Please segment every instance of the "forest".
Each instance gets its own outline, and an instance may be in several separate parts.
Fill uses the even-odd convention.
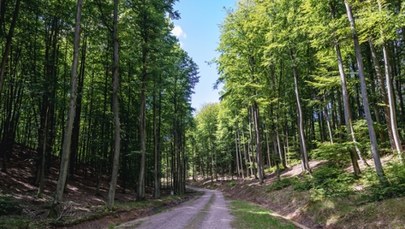
[[[139,200],[145,198],[145,186],[154,186],[154,196],[160,197],[161,178],[166,178],[165,184],[178,194],[183,193],[185,188],[185,134],[192,122],[192,110],[190,102],[194,86],[198,81],[198,67],[180,46],[177,40],[171,33],[173,20],[180,16],[172,7],[175,1],[58,1],[2,0],[0,4],[1,58],[0,85],[1,99],[0,114],[1,156],[1,170],[6,174],[14,152],[13,147],[18,144],[38,152],[32,159],[35,166],[32,183],[38,187],[38,196],[42,195],[44,183],[54,162],[60,163],[54,204],[62,202],[65,185],[78,171],[98,178],[106,175],[111,177],[108,205],[113,207],[117,181],[122,188],[136,188]],[[117,173],[122,174],[118,181]]]
[[[392,198],[403,204],[403,199],[395,199],[403,196],[405,192],[404,153],[405,141],[405,106],[404,102],[405,76],[405,24],[405,1],[389,0],[346,1],[289,0],[263,1],[248,0],[239,2],[238,8],[230,11],[221,27],[221,35],[218,47],[219,57],[215,59],[219,74],[217,86],[222,86],[220,103],[205,104],[195,115],[195,125],[190,133],[191,160],[190,165],[193,178],[203,177],[208,180],[229,179],[234,176],[252,185],[248,180],[255,179],[266,191],[256,191],[262,187],[250,188],[242,183],[234,182],[219,186],[236,198],[244,198],[262,205],[279,207],[274,202],[287,206],[300,199],[304,192],[311,196],[302,209],[308,208],[311,216],[326,226],[335,215],[336,228],[372,228],[372,225],[361,227],[374,220],[370,217],[364,223],[359,219],[355,225],[339,223],[349,218],[350,210],[357,211],[367,202],[382,201],[380,206],[386,206],[384,200]],[[400,216],[399,209],[392,205],[391,211],[398,216],[389,223],[380,225],[375,228],[403,227],[403,222],[394,223]],[[377,210],[381,215],[368,212],[353,213],[353,219],[369,214],[381,219],[387,216],[387,212]],[[292,177],[287,175],[297,168],[302,172]],[[326,206],[326,201],[331,201],[335,207]],[[284,195],[277,190],[289,193]],[[276,180],[269,185],[269,180]],[[291,198],[296,194],[299,198]],[[346,203],[345,198],[352,202]]]
[[[308,191],[312,202],[357,196],[362,204],[398,198],[400,204],[405,192],[405,3],[401,0],[273,0],[239,0],[235,9],[227,9],[227,15],[222,25],[217,58],[212,61],[217,67],[219,77],[214,87],[220,88],[220,102],[206,104],[196,110],[190,105],[194,89],[200,78],[197,65],[172,33],[173,22],[181,16],[174,8],[175,0],[63,0],[0,0],[0,169],[0,206],[5,209],[15,204],[15,193],[25,193],[31,201],[40,201],[49,211],[45,216],[61,219],[67,202],[76,189],[71,186],[80,181],[92,195],[102,196],[102,203],[111,211],[120,207],[114,202],[121,193],[129,193],[138,201],[163,198],[168,195],[187,195],[186,182],[204,186],[209,185],[245,191],[243,183],[257,184],[271,193],[291,187],[295,190]],[[284,175],[295,168],[300,171],[292,177]],[[25,181],[13,182],[19,177],[24,177]],[[9,213],[0,209],[0,217]]]
[[[238,9],[230,12],[221,28],[222,33],[218,49],[220,56],[215,60],[220,75],[217,83],[223,85],[220,103],[204,105],[195,116],[196,127],[190,132],[194,151],[192,163],[195,174],[217,178],[219,174],[234,173],[241,177],[253,176],[263,182],[264,166],[285,169],[291,163],[301,163],[304,172],[311,173],[309,162],[312,158],[321,158],[341,163],[350,162],[355,176],[362,174],[359,163],[369,165],[366,160],[372,157],[376,175],[382,184],[389,182],[384,174],[381,156],[396,155],[391,160],[402,165],[405,130],[404,77],[404,3],[400,1],[296,1],[240,1]]]

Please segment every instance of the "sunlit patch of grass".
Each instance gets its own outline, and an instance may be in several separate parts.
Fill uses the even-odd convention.
[[[296,227],[282,219],[278,219],[278,218],[270,215],[271,213],[270,211],[261,207],[260,206],[243,201],[236,200],[231,202],[231,211],[233,216],[234,214],[235,219],[232,224],[233,227],[239,229],[237,228],[243,229],[247,228],[254,229],[270,228],[279,229],[292,229]]]

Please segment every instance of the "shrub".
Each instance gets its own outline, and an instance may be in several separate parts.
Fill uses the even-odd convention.
[[[294,190],[299,191],[305,191],[309,190],[313,188],[313,181],[311,176],[305,175],[300,177],[297,180],[293,185]]]
[[[352,142],[346,142],[342,143],[333,143],[335,144],[327,143],[320,143],[317,149],[312,150],[311,153],[312,158],[320,160],[328,160],[329,162],[338,166],[342,166],[346,164],[350,161],[350,150],[354,150],[354,146]]]
[[[390,163],[385,166],[385,175],[389,182],[388,184],[380,184],[374,170],[370,169],[364,171],[363,178],[365,185],[368,185],[368,195],[364,196],[365,199],[371,201],[377,201],[385,199],[405,196],[405,166],[398,163]]]
[[[289,186],[293,184],[295,178],[285,178],[278,181],[273,182],[267,189],[268,193],[269,192],[277,190],[280,190]]]

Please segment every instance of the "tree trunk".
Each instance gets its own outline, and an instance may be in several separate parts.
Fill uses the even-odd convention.
[[[390,118],[390,124],[392,131],[396,151],[398,155],[398,157],[401,163],[403,163],[402,152],[402,148],[400,136],[398,132],[397,122],[396,117],[396,111],[395,104],[394,91],[392,87],[391,76],[391,66],[389,60],[388,52],[385,43],[383,43],[382,48],[383,52],[384,64],[386,83],[387,91],[388,95],[388,99]],[[379,7],[379,11],[382,11],[382,7],[381,0],[377,0],[378,5]],[[381,32],[381,35],[385,41],[383,32]]]
[[[15,28],[19,12],[21,0],[16,0],[15,6],[8,34],[7,35],[6,42],[1,62],[0,69],[0,99],[1,97],[2,89],[3,87],[6,69],[10,51]],[[1,9],[4,10],[6,9]]]
[[[114,117],[114,146],[113,165],[109,191],[108,196],[108,201],[107,205],[110,210],[114,205],[115,194],[117,182],[119,168],[119,164],[121,141],[121,133],[120,122],[119,113],[120,115],[119,106],[119,90],[120,86],[119,65],[119,53],[118,20],[118,10],[119,0],[114,0],[113,26],[113,48],[114,46],[113,54],[113,80],[112,103],[112,109]]]
[[[240,159],[239,161],[239,156],[238,141],[236,133],[235,134],[235,155],[236,165],[238,177],[241,177],[240,162],[239,164]]]
[[[67,177],[71,146],[71,138],[73,126],[73,122],[75,117],[77,93],[78,80],[77,73],[78,62],[79,56],[80,40],[81,20],[81,12],[83,0],[77,0],[76,22],[74,36],[74,47],[73,60],[71,72],[71,91],[69,107],[69,111],[66,123],[63,142],[61,162],[58,181],[54,200],[53,204],[56,205],[62,202],[66,179]]]
[[[45,173],[46,155],[46,148],[47,138],[47,134],[44,134],[43,145],[43,149],[41,157],[41,162],[39,174],[39,185],[38,190],[37,197],[41,198],[43,193],[45,181]],[[48,113],[49,110],[46,111],[45,120],[45,124],[44,128],[46,131],[47,127]]]
[[[384,105],[384,115],[387,125],[388,134],[390,143],[392,149],[395,149],[394,136],[393,138],[392,126],[390,125],[391,121],[390,111],[389,106],[388,97],[386,88],[382,74],[379,61],[375,50],[373,42],[369,39],[369,43],[371,55],[375,71],[377,78],[377,82],[378,82]]]
[[[327,108],[325,107],[322,112],[323,112],[324,115],[323,115],[326,121],[328,131],[329,135],[330,143],[332,144],[334,143],[333,138],[332,130],[330,122],[330,119],[328,113]]]
[[[79,145],[80,128],[81,118],[83,90],[85,70],[86,57],[86,53],[87,45],[85,40],[82,50],[82,53],[79,73],[78,82],[78,90],[76,104],[76,110],[75,117],[73,125],[72,135],[71,152],[69,167],[70,167],[70,178],[72,178],[74,173],[76,169],[76,165],[78,157]]]
[[[343,96],[344,115],[347,133],[351,138],[354,145],[355,150],[360,159],[361,157],[361,153],[357,145],[358,144],[356,140],[356,139],[352,122],[352,118],[349,100],[349,96],[347,88],[346,77],[344,70],[343,60],[342,58],[339,44],[336,41],[335,45],[335,49],[337,57],[340,76],[342,94]],[[356,156],[352,155],[354,151],[350,150],[350,156],[353,168],[354,173],[356,176],[360,175],[361,171],[359,166],[357,160]]]
[[[154,107],[153,116],[154,116],[153,120],[154,120],[153,126],[154,138],[154,197],[159,199],[161,195],[160,191],[161,187],[161,136],[161,96],[160,87],[159,85],[158,90],[158,104],[156,104],[156,94],[154,97],[154,103],[153,101]],[[158,116],[157,121],[156,119],[156,115]],[[159,81],[161,80],[161,77],[159,77]],[[194,171],[193,173],[193,178],[194,176]],[[160,81],[158,84],[160,85]],[[156,87],[155,90],[156,92]]]
[[[352,122],[352,112],[350,106],[348,90],[347,91],[346,75],[344,69],[343,59],[341,54],[341,50],[338,41],[335,41],[335,50],[338,63],[338,67],[340,76],[341,86],[343,101],[344,118],[345,120],[347,134],[351,137],[352,143],[353,141],[355,151],[357,155],[365,165],[368,165],[366,161],[364,160],[358,147],[358,144],[356,139]],[[350,150],[350,156],[355,176],[358,176],[361,172],[360,168],[358,164],[356,156],[354,155],[354,151]],[[336,11],[335,6],[331,6],[332,19],[336,17]]]
[[[255,132],[256,144],[256,153],[257,167],[257,171],[260,184],[264,183],[263,182],[263,174],[264,176],[263,170],[262,153],[262,149],[260,131],[260,127],[259,129],[260,123],[259,108],[256,102],[254,102],[252,112],[253,110],[253,115],[254,121],[253,119]]]
[[[387,183],[384,173],[378,149],[377,142],[373,122],[369,108],[368,97],[365,78],[363,70],[363,63],[360,46],[355,25],[355,21],[352,12],[351,7],[346,0],[345,3],[348,19],[350,23],[355,50],[355,55],[357,60],[358,72],[360,80],[361,91],[363,100],[363,105],[366,118],[368,126],[370,140],[371,146],[371,150],[377,174],[381,183]]]
[[[294,84],[294,88],[297,106],[298,114],[298,126],[299,130],[298,130],[300,142],[302,158],[302,161],[303,167],[306,171],[311,172],[311,167],[310,169],[309,163],[307,149],[305,140],[304,131],[303,114],[302,109],[298,87],[298,75],[292,50],[290,50],[291,59],[293,63],[292,70],[293,70]]]

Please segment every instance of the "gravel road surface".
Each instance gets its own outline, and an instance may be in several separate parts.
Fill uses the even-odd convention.
[[[120,225],[115,228],[124,229],[130,229],[134,228],[141,229],[216,229],[230,229],[231,227],[232,216],[230,215],[229,210],[222,194],[220,191],[195,188],[190,188],[194,190],[204,192],[202,196],[196,199],[188,201],[176,207],[164,212],[148,217],[128,222]]]

